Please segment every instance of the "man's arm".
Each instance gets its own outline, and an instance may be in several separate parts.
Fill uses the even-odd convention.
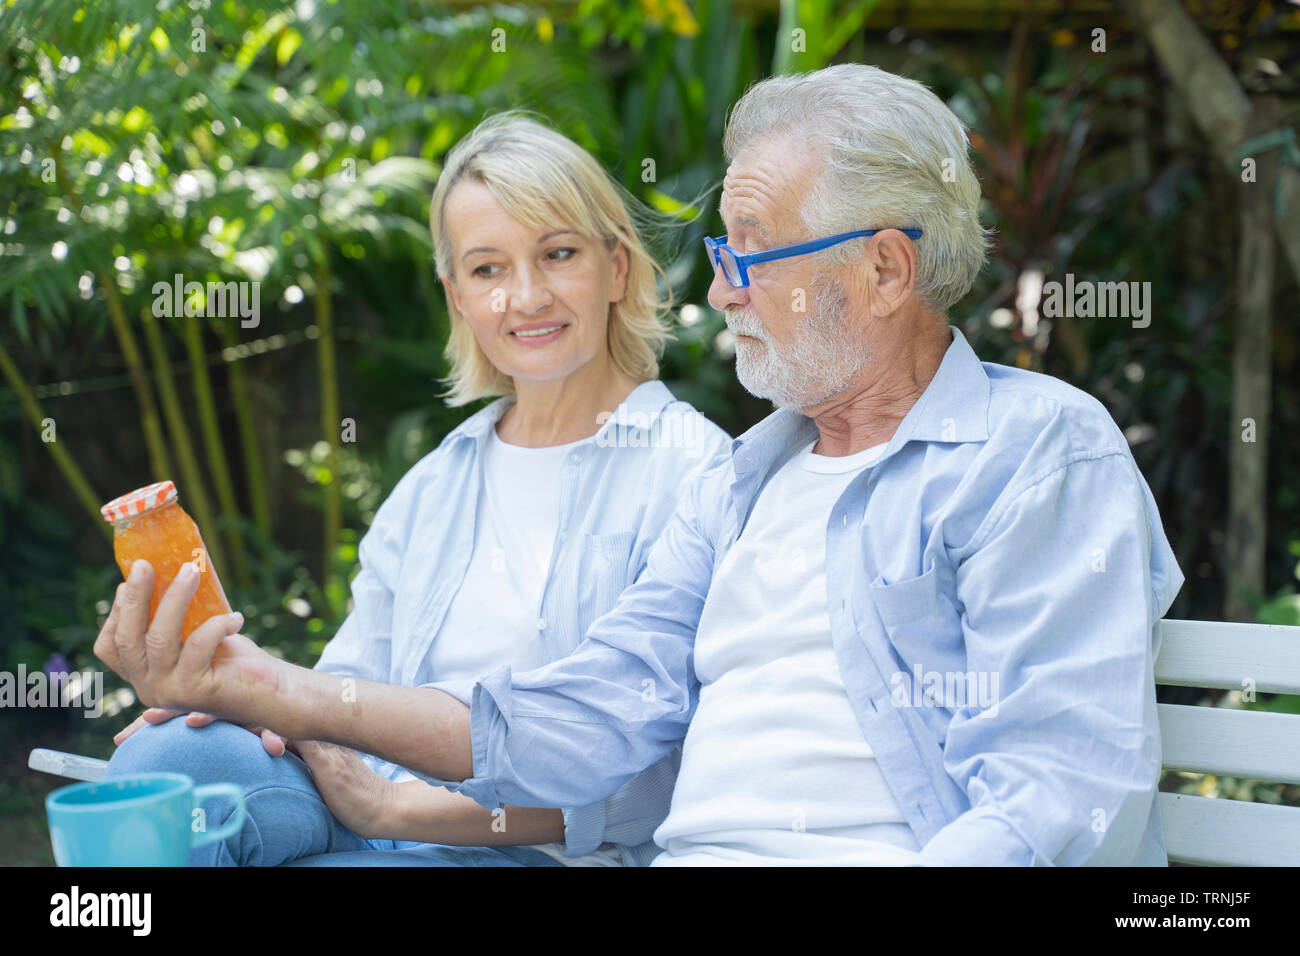
[[[945,770],[967,792],[971,808],[941,830],[921,851],[922,863],[953,865],[1129,864],[1144,832],[1160,774],[1160,744],[1154,697],[1152,629],[1172,598],[1153,593],[1151,529],[1158,516],[1148,513],[1144,488],[1135,466],[1125,455],[1112,454],[1068,463],[1035,483],[990,515],[957,570],[957,596],[962,607],[968,671],[999,679],[996,709],[959,708],[950,725],[944,747]]]
[[[235,631],[243,620],[238,614],[214,616],[182,643],[178,630],[199,575],[182,570],[164,596],[151,623],[148,614],[154,576],[146,561],[124,586],[96,643],[96,654],[132,684],[145,705],[195,709],[234,721],[254,722],[290,738],[339,743],[393,762],[437,784],[465,780],[462,790],[488,809],[503,805],[555,807],[583,805],[605,797],[670,750],[684,735],[698,697],[692,657],[695,631],[711,579],[713,544],[701,521],[700,492],[709,474],[683,494],[677,513],[652,550],[647,569],[610,612],[597,620],[572,656],[513,677],[505,666],[474,687],[472,737],[470,708],[442,690],[389,685],[297,667],[271,656]]]
[[[721,465],[684,490],[673,518],[652,549],[644,573],[621,594],[614,608],[593,623],[583,642],[567,657],[516,675],[507,665],[474,684],[472,710],[446,691],[430,688],[408,688],[357,680],[345,687],[337,676],[292,668],[281,691],[266,701],[268,725],[293,738],[328,740],[386,759],[433,783],[468,795],[488,809],[508,804],[524,807],[578,806],[604,798],[667,753],[684,735],[697,701],[698,684],[693,667],[694,636],[713,574],[713,537],[720,517],[717,502],[730,470]]]
[[[448,788],[468,795],[487,808],[502,805],[566,807],[586,805],[614,793],[635,775],[669,753],[684,736],[698,701],[698,684],[693,665],[694,637],[712,579],[714,552],[731,475],[729,461],[713,469],[684,489],[673,517],[652,548],[645,571],[621,595],[612,609],[593,623],[582,642],[570,656],[519,675],[504,667],[475,683],[471,716],[473,777]]]

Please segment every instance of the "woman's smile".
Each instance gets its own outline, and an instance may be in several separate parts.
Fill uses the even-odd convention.
[[[533,323],[520,326],[512,330],[509,334],[522,344],[533,346],[546,344],[555,340],[567,329],[568,323]]]

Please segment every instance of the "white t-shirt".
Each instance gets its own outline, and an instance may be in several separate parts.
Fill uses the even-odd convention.
[[[474,547],[465,577],[453,599],[430,652],[431,673],[437,681],[460,679],[456,690],[448,689],[466,702],[476,680],[508,663],[515,673],[547,664],[538,635],[541,602],[558,527],[561,476],[566,454],[593,438],[556,446],[533,448],[504,443],[493,427],[484,446],[483,475],[476,516]],[[565,858],[563,842],[535,846],[567,865],[624,866],[619,850],[610,842],[579,858]]]
[[[915,862],[919,846],[886,784],[850,706],[832,644],[825,578],[825,540],[832,507],[854,476],[877,461],[884,444],[842,458],[811,454],[815,440],[775,473],[761,493],[743,533],[719,563],[698,628],[693,661],[701,684],[697,710],[684,740],[682,761],[669,815],[656,832],[655,841],[666,848],[651,865],[786,864],[903,865]]]

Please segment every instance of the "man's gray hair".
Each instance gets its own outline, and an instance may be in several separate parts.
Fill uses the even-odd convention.
[[[917,291],[928,310],[942,315],[968,292],[986,260],[990,240],[979,222],[980,185],[969,161],[966,127],[941,99],[919,82],[863,64],[840,64],[810,73],[773,77],[753,85],[732,108],[724,134],[723,151],[729,164],[749,146],[788,137],[822,154],[826,165],[798,211],[810,239],[864,229],[920,227],[924,235],[915,242],[918,260]],[[867,240],[861,238],[819,253],[828,266],[841,266],[857,258]]]

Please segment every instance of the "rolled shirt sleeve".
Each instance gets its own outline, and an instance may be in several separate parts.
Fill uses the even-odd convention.
[[[655,830],[667,815],[680,762],[680,748],[674,748],[665,756],[635,776],[611,795],[584,806],[563,809],[565,854],[574,858],[590,853],[606,842],[635,847],[650,841]],[[471,702],[475,679],[432,682],[423,686],[442,690],[467,704]],[[434,783],[434,778],[424,777],[427,782]]]
[[[608,797],[583,807],[564,810],[566,855],[576,857],[591,852],[605,841],[633,847],[649,842],[668,813],[681,757],[680,747],[675,747],[664,757],[642,771]]]
[[[941,829],[921,850],[921,864],[968,865],[1129,864],[1147,826],[1161,771],[1160,739],[1155,704],[1153,627],[1168,607],[1182,580],[1162,534],[1152,532],[1152,502],[1131,458],[1120,452],[1066,462],[992,510],[956,572],[969,672],[998,679],[995,707],[957,709],[944,742],[944,768],[969,797],[970,809]]]

